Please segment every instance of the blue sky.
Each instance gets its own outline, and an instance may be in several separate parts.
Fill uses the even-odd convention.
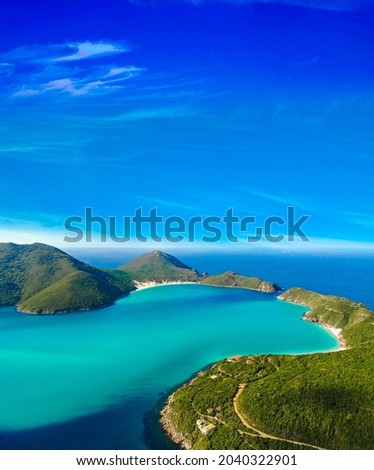
[[[82,215],[87,205],[102,217],[131,215],[138,206],[148,210],[156,205],[163,216],[223,215],[225,208],[233,207],[239,216],[255,215],[261,220],[270,215],[284,215],[286,206],[295,204],[298,214],[312,215],[305,229],[315,246],[361,245],[372,248],[374,228],[374,138],[373,128],[374,94],[374,12],[365,1],[343,0],[284,0],[276,2],[235,0],[179,1],[134,1],[94,0],[52,2],[39,0],[31,2],[0,3],[0,26],[2,33],[0,48],[0,236],[1,241],[46,241],[63,247],[63,220],[70,215]]]

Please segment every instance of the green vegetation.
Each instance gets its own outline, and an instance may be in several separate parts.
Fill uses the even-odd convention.
[[[306,320],[341,328],[343,341],[350,349],[334,353],[292,356],[259,356],[218,363],[175,392],[164,409],[162,421],[167,432],[177,440],[195,449],[307,449],[316,448],[339,449],[372,449],[374,440],[374,316],[365,305],[335,296],[328,296],[298,288],[293,288],[281,294],[279,299],[304,305],[311,309],[305,316]],[[275,284],[229,272],[216,276],[202,276],[170,255],[156,251],[142,256],[116,270],[101,270],[79,261],[58,249],[43,244],[21,245],[3,242],[0,246],[0,306],[16,306],[21,311],[32,313],[51,313],[84,310],[106,306],[135,289],[134,281],[192,281],[210,285],[247,288],[267,292],[275,292],[281,289]],[[196,425],[198,419],[216,425],[208,435],[203,435]]]
[[[184,445],[197,449],[310,449],[315,448],[338,449],[373,449],[374,437],[374,366],[373,356],[374,348],[374,315],[364,305],[334,296],[325,296],[301,289],[292,289],[280,295],[281,299],[299,303],[313,309],[306,314],[308,320],[326,323],[342,328],[342,337],[350,349],[338,352],[292,356],[260,356],[241,358],[235,362],[221,361],[178,390],[172,395],[164,412],[171,425],[163,424],[170,435],[178,433],[184,435]],[[216,425],[215,430],[205,437],[197,428],[196,421],[200,417]]]
[[[278,292],[282,289],[276,284],[268,282],[256,277],[250,277],[242,276],[233,272],[227,272],[223,274],[212,276],[206,275],[200,276],[198,272],[184,264],[176,258],[166,253],[158,251],[145,254],[119,267],[120,270],[123,270],[130,274],[135,281],[142,282],[152,281],[155,282],[196,282],[207,285],[212,285],[226,287],[238,287],[270,293]]]
[[[141,282],[151,281],[160,283],[165,282],[199,282],[227,286],[234,286],[271,292],[280,287],[257,278],[248,278],[231,273],[209,277],[200,276],[197,271],[187,266],[171,255],[157,251],[145,254],[113,270],[102,270],[84,263],[53,247],[38,243],[30,245],[18,245],[11,243],[0,243],[0,306],[16,306],[18,310],[27,313],[42,313],[47,314],[94,309],[109,305],[119,298],[136,289],[134,281]]]
[[[262,292],[271,293],[277,292],[281,290],[281,287],[278,285],[261,279],[257,277],[249,277],[243,276],[231,271],[215,276],[209,276],[204,278],[200,281],[202,284],[219,286],[228,287],[237,287],[260,291]]]
[[[112,303],[117,299],[127,294],[134,289],[133,282],[128,274],[121,271],[106,271],[95,268],[84,263],[53,247],[38,243],[30,245],[18,245],[10,243],[1,243],[0,248],[0,306],[16,306],[21,311],[29,313],[52,313],[83,310],[101,307]]]
[[[278,299],[307,306],[312,309],[304,317],[309,321],[315,322],[338,328],[344,328],[344,338],[347,345],[363,343],[369,340],[370,332],[369,324],[371,320],[371,313],[366,306],[360,303],[351,301],[345,298],[334,296],[323,295],[300,288],[292,288],[280,295]]]
[[[117,268],[130,274],[133,279],[139,282],[153,281],[154,282],[168,282],[172,281],[189,282],[195,282],[199,279],[199,275],[197,271],[187,266],[176,258],[166,253],[158,251],[154,251],[143,255]]]

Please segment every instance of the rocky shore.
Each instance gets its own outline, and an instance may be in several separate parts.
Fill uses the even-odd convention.
[[[172,408],[172,404],[174,397],[173,393],[168,399],[164,408],[162,409],[160,422],[164,430],[167,435],[174,443],[178,445],[183,449],[188,450],[192,449],[192,445],[183,434],[178,432],[175,427],[172,420],[171,416],[173,412]]]

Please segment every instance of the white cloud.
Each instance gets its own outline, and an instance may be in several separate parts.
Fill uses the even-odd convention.
[[[22,63],[35,64],[41,64],[61,62],[61,64],[71,62],[78,62],[87,59],[94,59],[109,56],[122,54],[131,51],[131,47],[123,42],[93,42],[87,41],[85,42],[78,42],[66,44],[35,44],[22,46],[0,54],[0,67],[10,67],[16,64]]]
[[[0,55],[0,86],[3,91],[16,98],[28,98],[47,93],[58,93],[73,96],[80,96],[95,93],[105,93],[118,91],[123,87],[120,82],[136,77],[146,69],[133,65],[123,64],[122,57],[118,58],[118,63],[104,65],[101,59],[115,54],[119,55],[129,51],[130,47],[122,42],[93,42],[87,41],[70,44],[40,45],[23,46]],[[6,80],[2,83],[3,75],[7,75]],[[26,62],[29,65],[25,68]]]
[[[50,81],[40,87],[40,89],[23,89],[18,91],[13,94],[13,97],[29,97],[43,94],[49,92],[62,92],[67,93],[74,96],[85,95],[89,93],[94,90],[102,88],[105,83],[99,80],[86,83],[73,80],[69,78],[59,79]],[[103,87],[107,89],[113,87]]]
[[[44,90],[45,88],[45,91],[57,90],[70,91],[75,89],[74,85],[72,80],[68,78],[63,78],[65,79],[60,79],[51,81],[46,84]]]
[[[93,90],[100,88],[103,84],[105,83],[99,80],[87,83],[80,87],[77,87],[75,82],[68,78],[63,79],[54,80],[47,83],[44,88],[42,92],[56,91],[60,91],[68,93],[72,95],[84,95],[88,93]]]
[[[117,54],[125,52],[129,50],[123,46],[119,46],[114,44],[106,43],[101,43],[83,42],[85,43],[72,44],[68,45],[69,50],[75,51],[75,52],[66,56],[59,57],[54,59],[55,62],[62,62],[75,61],[92,58],[94,57],[111,54]]]
[[[122,75],[124,74],[132,76],[134,73],[138,73],[143,71],[146,69],[132,66],[127,66],[129,67],[115,67],[110,69],[108,73],[104,76],[104,78],[108,78]]]
[[[23,88],[12,94],[13,97],[29,97],[33,96],[38,95],[41,93],[40,90],[33,89],[29,88]]]

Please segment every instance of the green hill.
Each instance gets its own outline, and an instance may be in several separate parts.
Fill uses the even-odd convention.
[[[149,281],[158,282],[178,282],[196,282],[199,278],[198,272],[184,264],[172,255],[158,251],[152,251],[141,256],[117,268],[126,272],[135,280],[139,282],[145,282]]]
[[[281,299],[301,304],[313,309],[306,314],[306,319],[342,328],[342,336],[349,349],[336,352],[304,355],[268,355],[237,358],[232,362],[225,360],[202,372],[190,382],[177,390],[169,399],[162,413],[162,423],[169,436],[184,447],[196,449],[327,449],[373,449],[374,437],[374,314],[362,304],[334,296],[326,296],[302,289],[295,288],[280,295]],[[208,435],[203,435],[196,424],[198,419],[215,426]]]
[[[126,273],[119,271],[106,271],[95,268],[77,260],[64,252],[53,247],[38,243],[30,245],[18,245],[11,243],[0,243],[0,306],[17,306],[18,310],[29,313],[51,313],[84,310],[100,307],[110,304],[120,297],[129,293],[134,287],[132,280]]]
[[[267,293],[272,293],[277,292],[282,290],[280,286],[276,284],[263,280],[257,277],[249,277],[243,276],[231,271],[218,275],[206,277],[200,281],[202,284],[218,286],[229,287],[237,287],[260,291]]]
[[[138,282],[196,282],[207,285],[211,285],[225,287],[239,287],[269,293],[279,292],[281,289],[279,285],[254,277],[250,277],[242,276],[230,271],[219,275],[209,276],[210,275],[200,276],[198,272],[183,263],[172,255],[158,251],[154,251],[143,255],[117,268],[123,270],[130,274],[133,279]]]
[[[304,315],[306,320],[343,329],[343,335],[345,342],[349,345],[356,345],[360,343],[364,343],[370,339],[372,329],[368,325],[371,320],[371,313],[366,306],[361,303],[351,301],[345,298],[327,295],[323,295],[307,290],[300,288],[292,288],[280,295],[278,299],[307,306],[312,309]]]
[[[198,272],[183,263],[172,255],[158,251],[147,253],[113,270],[101,270],[78,260],[58,249],[44,244],[20,245],[9,243],[0,243],[0,306],[16,306],[18,310],[27,313],[42,313],[46,314],[93,309],[109,305],[119,298],[136,289],[135,283],[149,281],[158,283],[169,282],[199,282],[206,284],[253,289],[265,292],[274,292],[280,289],[277,285],[255,278],[248,278],[231,272],[216,276],[200,276]]]

